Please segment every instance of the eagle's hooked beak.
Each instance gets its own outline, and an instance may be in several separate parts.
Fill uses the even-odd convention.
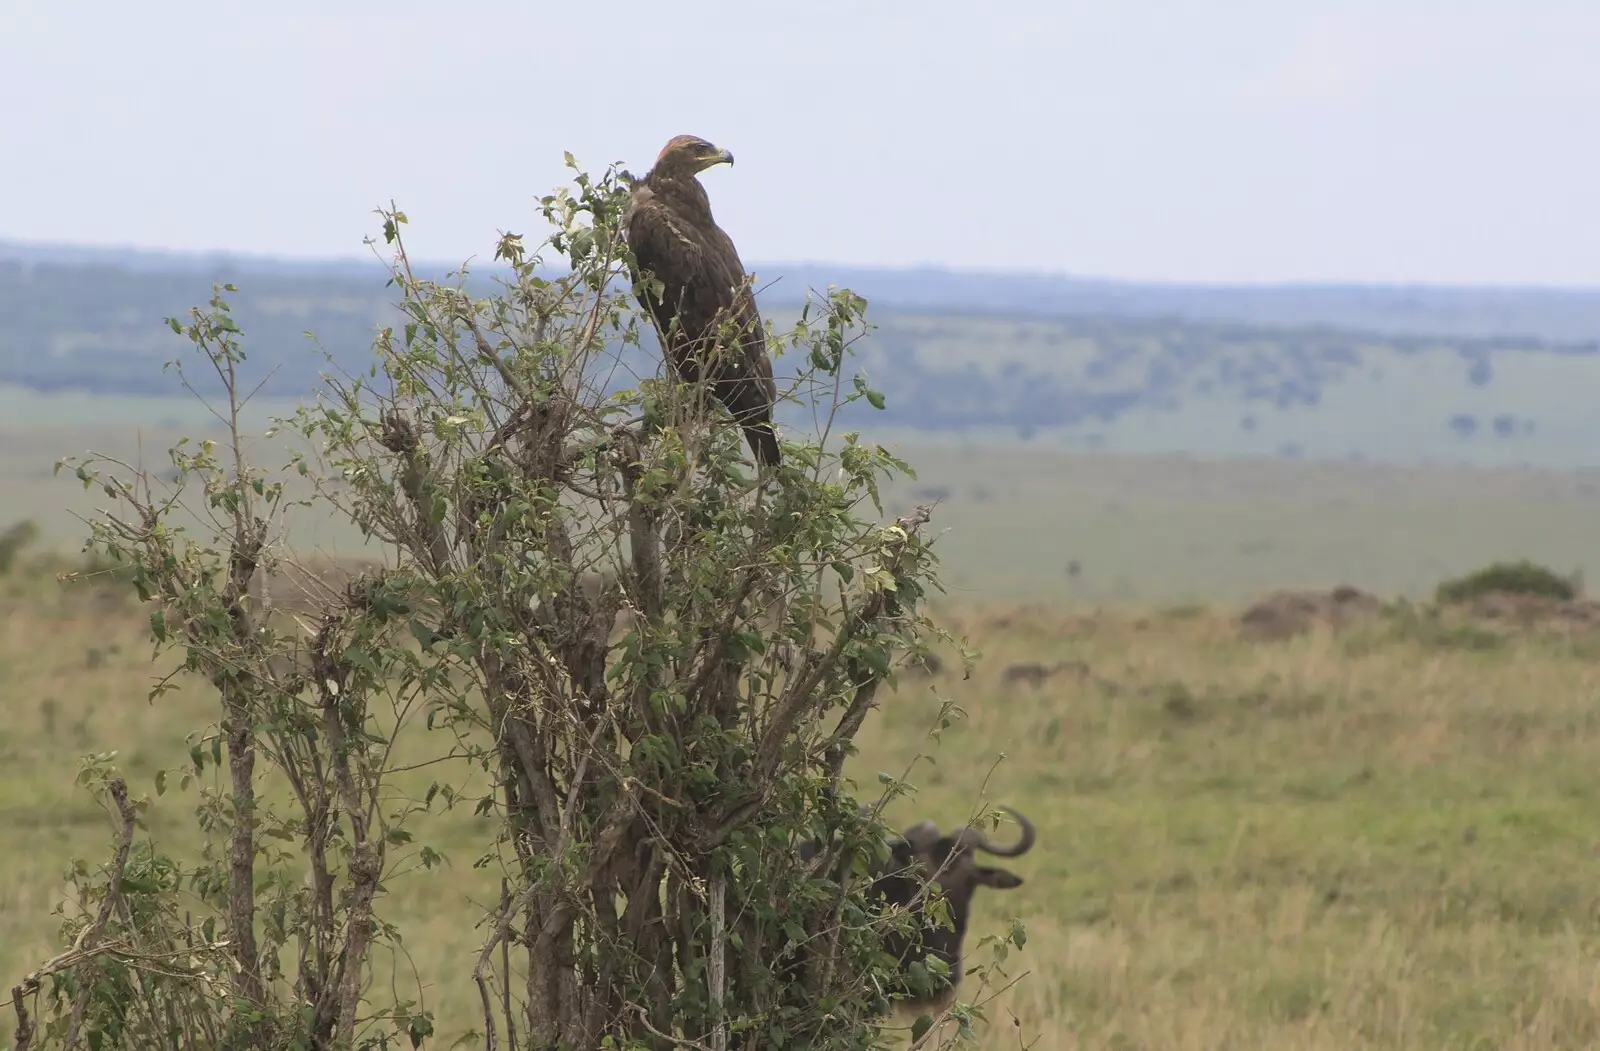
[[[701,170],[723,163],[734,166],[734,156],[732,152],[724,148],[717,148],[715,152],[706,156],[701,165]]]

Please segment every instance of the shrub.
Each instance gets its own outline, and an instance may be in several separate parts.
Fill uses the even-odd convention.
[[[15,568],[18,560],[25,548],[34,542],[38,535],[38,526],[29,518],[13,524],[0,531],[0,574],[9,573]]]
[[[1506,594],[1540,596],[1569,601],[1578,597],[1579,588],[1574,580],[1559,574],[1548,568],[1525,559],[1517,562],[1498,562],[1462,577],[1441,583],[1436,590],[1436,600],[1442,604],[1457,604],[1488,594]]]
[[[628,193],[611,171],[541,201],[552,233],[535,249],[506,234],[496,255],[510,267],[502,292],[486,296],[416,277],[404,253],[402,212],[382,213],[404,323],[380,333],[370,375],[328,379],[322,398],[280,425],[304,445],[278,473],[250,464],[239,428],[241,339],[221,287],[208,308],[171,322],[224,382],[229,437],[172,448],[176,493],[157,493],[169,482],[95,459],[74,467],[121,504],[93,524],[92,546],[129,570],[157,642],[215,690],[219,722],[190,736],[187,763],[157,776],[156,795],[194,790],[203,851],[174,858],[134,828],[140,808],[107,755],[87,760],[82,780],[109,801],[121,828],[111,866],[73,870],[81,908],[64,923],[65,952],[14,991],[20,1046],[311,1048],[417,1046],[435,1024],[420,1004],[367,1001],[398,984],[373,973],[377,946],[399,947],[402,933],[383,919],[380,886],[422,877],[445,859],[413,831],[418,811],[462,807],[497,820],[475,863],[504,873],[504,895],[485,909],[482,953],[462,976],[482,1001],[482,1029],[466,1037],[487,1047],[872,1046],[884,1011],[906,980],[879,951],[883,934],[908,920],[872,915],[840,852],[884,856],[883,826],[858,806],[842,769],[879,692],[933,631],[917,608],[937,569],[921,534],[929,509],[880,522],[879,483],[910,468],[857,436],[789,442],[784,462],[753,485],[740,469],[740,432],[718,413],[685,413],[680,385],[655,379],[605,395],[594,381],[612,353],[641,341],[617,224]],[[383,564],[327,591],[320,611],[276,616],[255,584],[288,557],[278,523],[297,505],[337,511],[383,547]],[[800,393],[822,403],[823,434],[843,402],[883,400],[863,382],[837,383],[866,304],[836,289],[779,345],[800,351]],[[436,780],[421,799],[402,797],[391,756],[400,740],[439,739]],[[180,505],[213,514],[199,538],[170,515]],[[802,837],[828,845],[808,867],[794,847]],[[779,965],[804,946],[804,965],[785,983]],[[542,253],[563,257],[565,273],[542,270]],[[288,791],[268,793],[258,763]]]

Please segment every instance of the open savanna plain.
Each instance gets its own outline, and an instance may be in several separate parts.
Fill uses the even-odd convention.
[[[1427,596],[1437,582],[1499,559],[1530,558],[1560,570],[1600,574],[1595,524],[1600,518],[1600,471],[1255,459],[1209,460],[1176,455],[1137,456],[1065,451],[1030,443],[993,444],[914,431],[868,432],[912,465],[918,477],[885,484],[884,513],[897,515],[920,503],[932,503],[945,584],[958,604],[1019,600],[1076,608],[1245,603],[1275,588],[1330,588],[1345,582],[1384,596]],[[8,401],[0,387],[0,526],[26,517],[40,525],[39,546],[63,553],[77,552],[87,532],[80,519],[108,503],[102,491],[53,470],[58,459],[100,453],[160,475],[171,474],[167,448],[183,437],[221,439],[209,410],[192,398],[122,398],[37,394]],[[348,524],[298,509],[286,525],[293,550],[304,556],[361,557],[375,554]],[[267,420],[294,407],[284,401],[251,403],[247,455],[268,470],[287,463],[290,435],[264,436]]]
[[[1005,960],[1004,990],[965,989],[990,1017],[975,1033],[983,1048],[1240,1049],[1592,1048],[1600,1044],[1600,636],[1431,619],[1421,607],[1399,602],[1335,631],[1325,623],[1285,640],[1257,641],[1241,633],[1237,606],[1273,587],[1353,584],[1384,595],[1425,593],[1428,583],[1497,558],[1531,557],[1565,570],[1585,565],[1600,502],[1584,476],[1078,458],[959,448],[906,451],[922,477],[893,489],[888,514],[933,496],[951,590],[931,611],[937,623],[982,651],[968,678],[948,647],[938,675],[905,673],[864,728],[849,773],[871,794],[879,772],[908,775],[919,791],[889,809],[890,821],[960,824],[983,802],[1015,805],[1039,824],[1039,846],[1008,865],[1027,880],[1014,892],[978,891],[971,941],[1025,923],[1027,946]],[[55,950],[65,867],[110,856],[110,819],[74,781],[83,754],[114,750],[160,847],[176,854],[195,849],[194,790],[175,786],[193,735],[214,731],[216,699],[194,682],[151,701],[148,692],[170,665],[150,663],[147,614],[133,601],[22,566],[0,581],[0,981],[7,987]],[[448,864],[389,878],[377,910],[404,933],[405,956],[379,959],[371,999],[420,999],[438,1014],[436,1047],[446,1047],[479,1017],[470,971],[484,933],[473,923],[499,895],[494,868],[473,868],[495,830],[464,808],[419,819],[414,844],[440,850]],[[83,529],[58,509],[77,499],[75,482],[34,477],[5,506],[47,525],[40,549],[74,550]],[[415,766],[447,752],[451,742],[416,725],[404,738],[396,761]],[[34,434],[30,462],[97,445],[97,437]],[[440,771],[420,766],[395,782],[419,799]],[[963,711],[950,729],[930,737],[945,698]],[[162,797],[153,788],[160,770],[175,771]]]

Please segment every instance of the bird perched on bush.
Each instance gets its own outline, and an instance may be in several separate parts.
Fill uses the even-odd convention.
[[[714,222],[706,191],[696,174],[719,163],[733,164],[733,154],[697,136],[679,135],[668,141],[645,176],[634,181],[633,197],[622,230],[636,263],[635,294],[654,322],[666,358],[680,380],[691,384],[705,378],[712,393],[740,425],[759,464],[779,463],[780,451],[772,414],[777,395],[764,327],[733,240]],[[655,290],[639,278],[654,278],[662,287]],[[725,330],[730,338],[718,341]]]

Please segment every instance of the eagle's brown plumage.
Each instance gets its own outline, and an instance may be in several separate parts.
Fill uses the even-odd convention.
[[[779,462],[780,452],[772,417],[776,388],[763,325],[734,243],[713,219],[706,191],[696,177],[698,172],[718,163],[734,163],[732,154],[696,136],[680,135],[670,140],[660,152],[652,169],[635,183],[631,208],[622,230],[640,270],[662,283],[659,297],[637,286],[638,300],[650,314],[668,361],[681,380],[692,384],[704,376],[714,396],[740,424],[753,454],[762,465]],[[730,347],[706,360],[720,327],[731,322],[735,329]]]

